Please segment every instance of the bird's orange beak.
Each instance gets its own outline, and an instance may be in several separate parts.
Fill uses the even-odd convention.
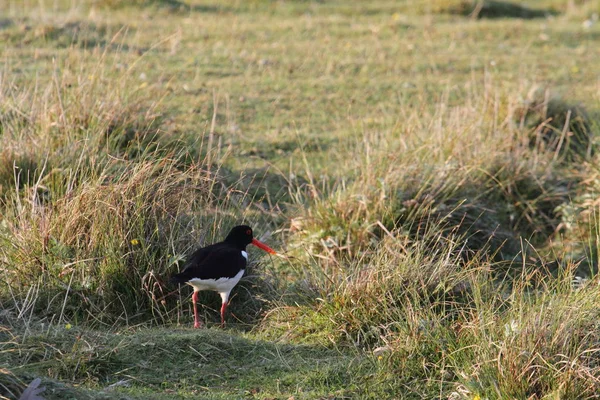
[[[254,238],[252,240],[252,244],[257,247],[271,254],[277,254],[277,252],[272,249],[265,244]]]

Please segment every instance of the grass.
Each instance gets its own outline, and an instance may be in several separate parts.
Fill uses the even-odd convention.
[[[10,1],[0,7],[0,48],[4,56],[0,84],[0,396],[16,399],[28,383],[41,376],[46,398],[257,398],[261,399],[402,398],[490,399],[595,398],[600,386],[598,320],[598,108],[596,47],[598,42],[597,1],[462,1],[404,2],[132,1],[56,1],[51,3]],[[209,329],[191,330],[190,289],[169,286],[168,278],[195,247],[217,241],[236,223],[249,223],[261,238],[286,256],[274,259],[254,251],[247,275],[233,292],[227,329],[217,330],[219,299],[213,292],[201,294],[201,313]]]
[[[360,359],[359,355],[346,355],[334,350],[313,346],[270,343],[250,337],[239,331],[235,335],[214,328],[198,332],[188,329],[159,328],[131,330],[127,332],[101,332],[77,328],[56,327],[48,330],[32,332],[27,338],[22,338],[20,360],[13,355],[15,362],[26,363],[27,374],[44,374],[51,378],[48,389],[56,396],[76,395],[80,398],[110,398],[112,394],[134,398],[159,398],[166,395],[175,398],[225,398],[283,396],[299,395],[308,398],[327,394],[330,386],[336,387],[339,394],[360,391],[359,385],[343,388],[351,373],[367,373],[376,370],[376,365]],[[78,391],[59,385],[60,380],[79,381],[100,388],[95,392]],[[265,375],[270,377],[268,385],[265,380]]]

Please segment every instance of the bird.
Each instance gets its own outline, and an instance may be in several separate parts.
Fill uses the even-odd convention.
[[[252,227],[245,225],[239,225],[232,228],[223,241],[197,249],[185,262],[183,271],[171,277],[171,283],[186,284],[193,286],[192,298],[194,311],[194,328],[199,328],[203,325],[198,318],[197,307],[198,292],[204,290],[210,290],[218,292],[222,298],[221,315],[221,327],[225,326],[225,314],[231,292],[243,276],[248,260],[247,245],[251,244],[271,254],[277,254],[277,252],[253,237]]]

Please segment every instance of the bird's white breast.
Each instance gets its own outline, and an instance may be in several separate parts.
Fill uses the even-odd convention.
[[[208,290],[212,290],[216,291],[220,293],[229,293],[237,284],[240,280],[244,273],[244,270],[240,270],[234,277],[228,278],[208,279],[204,279],[194,278],[188,281],[187,283],[194,287],[194,291]]]

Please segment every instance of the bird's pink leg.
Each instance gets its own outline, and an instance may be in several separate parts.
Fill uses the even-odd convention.
[[[196,291],[195,290],[192,296],[194,312],[194,328],[200,328],[202,325],[199,320],[197,310],[197,300],[198,292]]]
[[[221,328],[224,328],[225,324],[225,314],[227,307],[228,302],[224,302],[223,304],[222,302],[221,313]]]

